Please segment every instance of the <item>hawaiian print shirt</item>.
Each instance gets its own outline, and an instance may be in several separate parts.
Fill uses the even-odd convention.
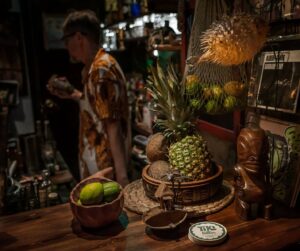
[[[81,178],[85,178],[94,173],[109,166],[114,166],[107,131],[103,122],[105,119],[119,120],[122,128],[123,142],[127,142],[129,125],[127,95],[124,75],[119,65],[113,57],[104,51],[104,49],[100,49],[97,53],[85,77],[83,76],[84,87],[83,96],[80,102],[80,125],[79,146],[80,168]]]

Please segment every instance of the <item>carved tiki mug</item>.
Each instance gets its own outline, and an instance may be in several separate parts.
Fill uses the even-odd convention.
[[[271,205],[268,205],[268,186],[267,182],[268,178],[267,171],[267,159],[268,145],[266,136],[264,130],[257,128],[243,128],[238,136],[237,145],[237,153],[238,161],[235,167],[235,182],[237,190],[236,195],[236,212],[242,219],[247,220],[254,218],[262,211],[265,218],[269,219],[270,215]]]

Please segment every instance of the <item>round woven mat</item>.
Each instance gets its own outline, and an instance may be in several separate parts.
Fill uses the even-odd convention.
[[[234,196],[234,188],[228,181],[223,181],[223,184],[218,193],[210,199],[198,205],[184,206],[183,210],[187,211],[189,217],[195,217],[207,215],[214,213],[222,209],[228,205],[233,200]],[[124,188],[124,204],[125,208],[136,213],[141,214],[148,211],[152,208],[159,206],[159,203],[147,197],[144,190],[141,178],[131,183]]]

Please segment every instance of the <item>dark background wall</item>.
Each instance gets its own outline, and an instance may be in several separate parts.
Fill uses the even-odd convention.
[[[80,10],[81,9],[91,9],[95,11],[98,16],[104,17],[103,7],[105,1],[100,1],[90,0],[86,1],[74,0],[70,1],[66,0],[47,0],[43,1],[37,0],[22,0],[20,3],[20,13],[24,25],[25,43],[27,54],[30,84],[33,106],[35,120],[49,118],[51,126],[58,148],[62,154],[76,179],[79,179],[78,158],[78,138],[79,116],[79,108],[76,102],[69,100],[64,100],[54,97],[47,91],[46,86],[48,80],[52,74],[57,74],[62,76],[66,76],[73,85],[80,90],[82,89],[81,80],[81,74],[82,64],[70,64],[67,51],[63,49],[53,49],[47,50],[44,45],[44,39],[43,14],[55,14],[66,15],[72,9]],[[47,100],[54,103],[54,108],[45,108],[45,102]]]
[[[81,73],[82,65],[70,63],[67,51],[63,49],[46,49],[44,39],[43,14],[66,15],[70,10],[77,9],[75,10],[89,9],[94,10],[102,23],[105,19],[105,1],[93,0],[17,0],[20,6],[20,15],[24,26],[25,42],[27,57],[29,81],[32,97],[34,117],[36,120],[48,118],[58,147],[74,175],[77,179],[79,178],[78,167],[78,144],[79,108],[76,102],[68,100],[62,100],[51,95],[47,92],[46,85],[48,80],[52,74],[57,74],[62,76],[66,76],[73,85],[80,90],[82,89],[81,80]],[[126,51],[116,51],[111,53],[119,62],[125,73],[136,71],[146,73],[146,53],[145,46],[146,40],[139,41],[126,41]],[[150,11],[157,12],[177,12],[177,1],[172,1],[168,0],[164,1],[150,0],[149,5]],[[45,102],[47,100],[54,103],[54,108],[45,108]],[[12,1],[6,0],[6,9],[10,9]]]

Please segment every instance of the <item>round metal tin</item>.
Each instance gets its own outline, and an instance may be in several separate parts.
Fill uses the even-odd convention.
[[[188,238],[193,242],[200,245],[215,245],[219,244],[225,240],[227,236],[227,229],[222,225],[218,223],[214,222],[204,221],[206,222],[201,222],[193,224],[189,229]]]

